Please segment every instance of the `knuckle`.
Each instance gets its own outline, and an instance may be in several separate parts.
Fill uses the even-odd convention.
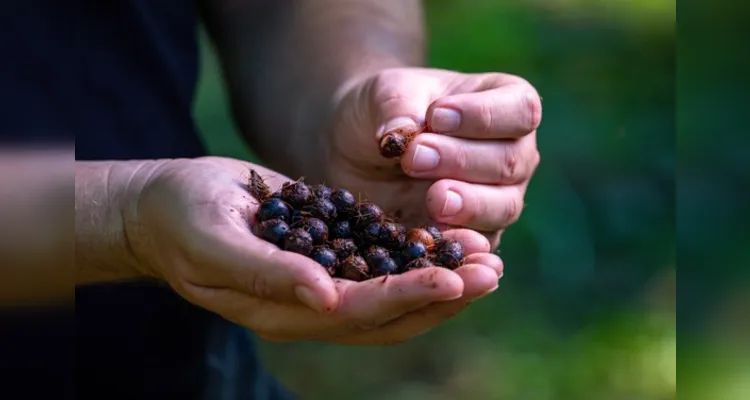
[[[254,296],[260,299],[266,299],[272,296],[272,289],[268,279],[264,274],[248,273],[250,274],[243,274],[243,278],[239,278],[244,280],[243,287],[247,288]]]
[[[391,101],[395,101],[403,98],[403,96],[398,89],[398,82],[403,79],[403,72],[396,70],[386,70],[378,73],[372,78],[372,91],[374,100],[379,103],[383,103]]]
[[[537,92],[532,88],[531,88],[525,92],[524,96],[526,109],[524,115],[526,119],[525,122],[525,128],[530,132],[535,130],[540,126],[542,115],[542,107],[541,100]]]
[[[493,121],[493,104],[488,102],[484,102],[479,105],[479,111],[478,109],[479,117],[479,131],[482,133],[487,134],[492,131]]]
[[[454,166],[455,170],[463,172],[463,171],[467,171],[470,165],[470,158],[468,149],[463,145],[458,145],[455,147],[454,160]]]
[[[515,181],[519,179],[519,156],[518,151],[515,146],[504,144],[501,148],[502,150],[496,170],[498,183],[515,183]]]
[[[503,207],[503,211],[501,216],[503,224],[507,226],[516,222],[520,218],[523,208],[523,199],[519,192],[518,196],[514,196],[511,200],[506,202]]]

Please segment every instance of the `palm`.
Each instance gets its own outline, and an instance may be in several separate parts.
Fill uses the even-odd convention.
[[[247,189],[250,168],[254,168],[265,180],[270,187],[277,188],[289,179],[275,172],[237,160],[214,157],[208,157],[195,160],[177,160],[168,162],[153,178],[146,187],[141,197],[139,212],[149,223],[138,236],[148,243],[142,243],[151,253],[161,253],[165,255],[162,261],[169,259],[169,253],[179,253],[196,250],[184,248],[196,244],[207,244],[224,237],[248,237],[254,240],[250,232],[249,223],[257,208],[258,203],[249,193]],[[152,265],[152,269],[165,270],[164,265]],[[208,277],[202,277],[193,277],[202,280]]]

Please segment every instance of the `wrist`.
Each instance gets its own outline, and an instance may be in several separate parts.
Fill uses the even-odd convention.
[[[142,223],[138,216],[138,202],[142,191],[153,173],[164,161],[138,161],[98,162],[77,162],[76,173],[76,261],[78,274],[77,283],[81,284],[134,279],[157,276],[150,267],[143,251],[143,242],[148,239],[142,233]]]

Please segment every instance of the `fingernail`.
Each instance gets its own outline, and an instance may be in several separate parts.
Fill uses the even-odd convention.
[[[493,288],[488,290],[473,300],[475,301],[483,298],[489,295],[498,289],[499,285],[495,285]]]
[[[314,294],[312,290],[304,286],[296,286],[294,290],[297,297],[301,301],[306,305],[316,311],[320,312],[320,313],[324,312],[324,305],[320,303],[320,298]]]
[[[442,212],[442,216],[446,217],[450,217],[454,216],[458,214],[462,207],[463,202],[461,196],[457,193],[453,191],[448,190],[446,194],[446,198]]]
[[[389,121],[380,127],[377,133],[377,139],[380,139],[384,134],[393,130],[397,128],[408,127],[418,127],[419,125],[414,119],[407,117],[398,117]]]
[[[417,144],[412,162],[412,170],[416,172],[424,172],[432,170],[438,166],[440,159],[439,153],[433,148],[423,145],[418,145]]]
[[[461,116],[458,111],[448,108],[436,108],[433,113],[430,126],[435,132],[453,132],[459,129],[461,122]]]

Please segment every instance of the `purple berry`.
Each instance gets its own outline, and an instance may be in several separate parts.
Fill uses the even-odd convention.
[[[267,220],[253,226],[252,230],[255,235],[268,242],[278,246],[289,230],[289,225],[284,221],[277,219],[273,219],[271,220]]]
[[[316,198],[323,199],[328,199],[333,191],[328,187],[322,184],[318,184],[311,187],[313,194]]]
[[[368,247],[365,252],[365,256],[364,258],[367,264],[372,268],[372,266],[380,262],[385,259],[390,259],[390,256],[388,250],[382,247],[373,245]]]
[[[364,228],[360,233],[360,238],[363,245],[367,246],[378,243],[380,233],[381,225],[380,223],[372,223],[364,227]]]
[[[398,273],[398,266],[394,260],[390,257],[386,257],[386,258],[378,260],[370,265],[370,272],[373,277],[394,274]]]
[[[329,197],[331,201],[337,209],[337,213],[340,218],[351,218],[356,214],[357,202],[353,194],[347,190],[343,189],[339,189],[332,191]]]
[[[337,215],[337,210],[333,203],[329,200],[325,198],[315,198],[311,203],[302,208],[302,212],[307,214],[311,216],[322,220],[326,222],[331,222],[335,220]]]
[[[311,218],[307,217],[309,218],[304,218],[293,224],[293,228],[300,228],[304,230],[309,233],[313,241],[313,245],[321,245],[327,242],[329,233],[328,231],[328,227],[322,220],[315,218]]]
[[[372,203],[368,202],[362,202],[357,209],[357,214],[354,219],[356,227],[362,228],[374,223],[381,223],[384,217],[384,213],[380,207]]]
[[[352,234],[351,227],[349,221],[343,220],[345,221],[338,221],[331,224],[329,228],[329,234],[330,238],[334,239],[339,238],[351,238]]]
[[[278,219],[284,221],[289,221],[291,213],[289,208],[281,199],[277,198],[271,197],[261,203],[256,215],[257,221],[264,221],[274,219]]]
[[[329,248],[325,247],[315,247],[311,253],[309,257],[321,265],[326,269],[330,276],[334,276],[336,273],[337,260],[337,256],[335,252]]]
[[[405,259],[409,261],[426,256],[427,254],[427,249],[424,243],[420,242],[411,241],[406,243],[406,244],[402,249],[402,253]]]

